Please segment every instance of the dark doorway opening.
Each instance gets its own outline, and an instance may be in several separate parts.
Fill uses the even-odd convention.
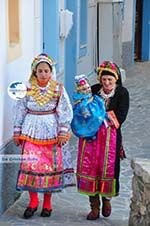
[[[137,61],[141,61],[142,57],[142,20],[143,14],[142,16],[143,12],[143,0],[137,0],[136,3],[136,10],[135,25],[135,40],[134,55],[134,60]]]

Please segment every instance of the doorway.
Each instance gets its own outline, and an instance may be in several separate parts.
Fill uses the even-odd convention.
[[[134,55],[134,60],[137,61],[141,61],[142,59],[142,29],[143,13],[143,0],[137,0],[136,3],[136,8],[135,25],[135,38]]]

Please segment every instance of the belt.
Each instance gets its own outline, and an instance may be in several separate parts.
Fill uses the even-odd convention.
[[[39,115],[43,115],[52,114],[56,112],[56,109],[53,109],[49,111],[33,111],[28,109],[27,112],[28,114]]]

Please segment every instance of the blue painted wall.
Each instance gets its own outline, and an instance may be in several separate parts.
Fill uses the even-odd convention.
[[[65,86],[71,100],[72,102],[72,96],[74,89],[74,78],[76,74],[77,68],[77,1],[75,0],[66,0],[65,4],[66,8],[67,9],[73,12],[73,26],[69,35],[66,39],[65,44]]]
[[[47,53],[49,55],[58,63],[59,55],[58,43],[59,43],[59,4],[59,0],[43,0],[43,40],[44,44],[43,48],[43,52]],[[58,64],[57,63],[56,69],[58,68]]]
[[[150,60],[150,0],[143,0],[143,13],[142,30],[142,60]]]

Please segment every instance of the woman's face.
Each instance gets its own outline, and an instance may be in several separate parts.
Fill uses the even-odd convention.
[[[115,77],[114,77],[110,75],[102,75],[101,80],[101,81],[103,88],[106,92],[110,92],[110,91],[114,89],[112,88],[114,88],[116,84],[116,80]]]
[[[38,65],[36,69],[36,75],[39,82],[44,83],[48,82],[50,80],[52,73],[52,72],[50,67],[47,63],[43,62],[39,64]]]

